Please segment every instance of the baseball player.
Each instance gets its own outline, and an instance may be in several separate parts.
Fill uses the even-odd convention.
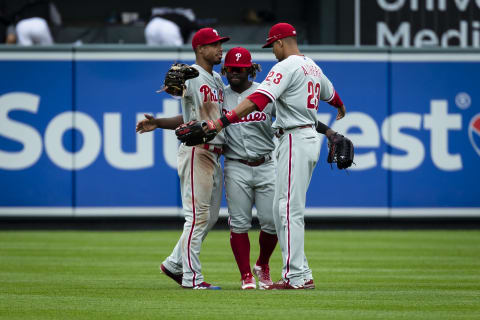
[[[205,282],[202,274],[199,256],[202,242],[217,220],[221,201],[222,173],[220,162],[220,157],[225,140],[224,134],[217,136],[207,144],[192,146],[181,144],[177,154],[178,172],[181,183],[181,192],[183,209],[185,216],[185,222],[183,232],[171,255],[159,266],[163,272],[178,283],[184,288],[217,290],[221,288]],[[213,71],[213,66],[220,63],[222,58],[222,43],[230,39],[226,37],[220,37],[217,31],[211,28],[204,28],[196,32],[192,40],[192,45],[196,58],[196,63],[192,66],[199,72],[198,76],[185,82],[185,91],[179,94],[182,98],[183,122],[187,123],[192,120],[205,120],[214,119],[220,116],[224,99],[224,85],[219,74]],[[136,129],[141,133],[160,127],[153,117],[146,115],[147,119],[139,122]],[[178,125],[178,120],[174,120],[174,125]]]
[[[227,128],[225,132],[227,144],[224,150],[224,177],[229,216],[230,236],[231,247],[241,275],[241,289],[256,289],[256,281],[251,272],[250,261],[250,244],[248,233],[252,225],[252,208],[254,204],[257,209],[257,214],[261,229],[259,237],[260,254],[253,269],[257,276],[260,290],[272,284],[269,269],[269,260],[276,246],[277,238],[272,210],[275,186],[275,165],[271,155],[276,146],[273,141],[274,133],[272,126],[272,119],[275,115],[274,105],[270,103],[261,111],[254,112],[243,118],[237,123]],[[254,92],[259,85],[257,82],[249,81],[249,77],[255,79],[256,71],[260,71],[260,65],[251,62],[251,54],[246,48],[236,47],[227,52],[222,72],[227,78],[230,85],[226,87],[225,92],[224,114],[228,113],[241,101]]]
[[[271,28],[266,43],[263,47],[273,47],[273,53],[279,62],[272,68],[265,79],[256,90],[232,110],[212,123],[208,123],[205,132],[209,134],[213,126],[217,132],[257,110],[262,111],[271,101],[276,103],[276,120],[273,126],[277,131],[279,144],[276,150],[277,166],[277,176],[273,211],[277,234],[281,246],[283,262],[282,279],[265,289],[302,289],[309,288],[313,281],[304,252],[304,214],[307,190],[320,153],[320,138],[316,131],[317,122],[316,115],[320,99],[337,108],[337,121],[345,116],[346,110],[344,105],[330,81],[312,59],[301,54],[298,48],[296,37],[296,31],[292,25],[285,23],[278,23]]]
[[[250,268],[250,245],[248,233],[251,227],[253,204],[257,209],[257,214],[261,229],[259,239],[260,253],[253,270],[258,279],[260,289],[264,289],[273,284],[270,277],[269,261],[277,242],[276,230],[273,215],[273,205],[275,193],[276,169],[272,157],[275,147],[273,140],[274,132],[272,125],[272,117],[275,117],[275,103],[270,103],[261,111],[256,111],[251,113],[225,129],[226,143],[224,150],[224,177],[229,217],[229,225],[231,230],[230,239],[231,246],[241,275],[241,289],[256,289],[256,283]],[[229,85],[225,90],[224,114],[228,114],[236,105],[254,92],[260,84],[249,80],[255,78],[256,72],[260,70],[260,65],[251,62],[251,54],[247,49],[240,47],[230,49],[227,53],[222,70],[222,74],[226,75]],[[336,133],[325,125],[320,123],[322,133],[330,137]],[[308,288],[314,288],[313,278],[310,271],[307,282]]]

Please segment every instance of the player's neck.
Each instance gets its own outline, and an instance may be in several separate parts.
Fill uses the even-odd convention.
[[[197,57],[196,62],[196,64],[202,67],[203,69],[211,74],[212,74],[213,69],[213,65],[208,62],[207,61],[203,59],[198,59]]]
[[[238,85],[230,84],[230,88],[234,91],[240,94],[242,93],[251,87],[252,83],[251,81],[246,81]]]
[[[300,51],[299,50],[298,46],[293,46],[291,47],[285,48],[284,54],[285,58],[288,58],[289,56],[296,55],[302,55]]]

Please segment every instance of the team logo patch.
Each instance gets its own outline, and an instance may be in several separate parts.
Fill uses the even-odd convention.
[[[470,141],[472,145],[472,146],[478,155],[480,156],[480,114],[478,114],[474,116],[470,122],[468,129],[468,133]]]

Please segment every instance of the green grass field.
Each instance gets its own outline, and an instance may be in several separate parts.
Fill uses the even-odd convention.
[[[317,289],[301,291],[241,291],[238,272],[229,245],[229,234],[225,231],[211,231],[203,246],[201,258],[206,281],[222,286],[222,291],[197,291],[182,289],[158,270],[159,263],[169,254],[180,235],[179,231],[121,232],[0,232],[0,319],[201,319],[465,319],[480,319],[480,231],[312,231],[306,232],[306,253],[314,273]],[[271,262],[272,278],[279,280],[281,264],[280,251],[277,247]],[[250,233],[253,263],[258,253],[258,231]]]

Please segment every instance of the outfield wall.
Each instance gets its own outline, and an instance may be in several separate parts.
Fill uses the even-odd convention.
[[[35,49],[0,47],[0,216],[182,216],[181,203],[176,165],[177,140],[171,130],[139,135],[134,132],[135,124],[146,112],[161,116],[172,116],[180,113],[180,102],[164,93],[154,93],[161,87],[166,70],[174,60],[191,63],[195,60],[190,48],[163,50],[140,47],[66,47]],[[480,217],[480,190],[477,184],[480,179],[480,51],[380,51],[311,47],[302,49],[319,64],[338,90],[347,107],[347,117],[335,123],[335,111],[326,103],[320,104],[318,118],[351,138],[356,147],[356,164],[348,173],[333,169],[326,163],[327,148],[323,139],[321,155],[308,192],[306,216],[324,217]],[[272,52],[255,50],[252,58],[264,68],[257,78],[260,82],[275,62]]]

